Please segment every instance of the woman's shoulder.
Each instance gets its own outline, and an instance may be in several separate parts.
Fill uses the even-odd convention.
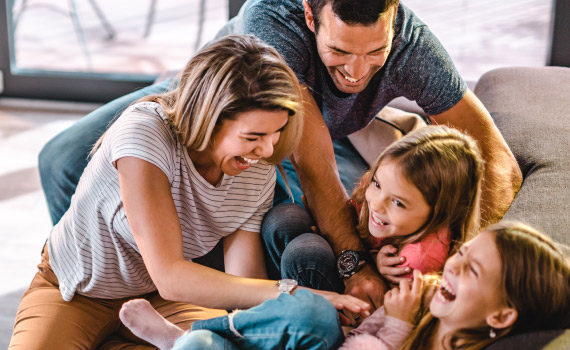
[[[155,102],[146,101],[142,102],[137,102],[129,106],[121,115],[139,114],[146,115],[154,118],[158,120],[166,120],[165,114],[162,106]]]
[[[123,111],[118,119],[113,124],[110,129],[110,133],[120,134],[131,133],[140,133],[141,136],[146,133],[153,134],[153,137],[159,139],[169,139],[171,144],[176,139],[171,131],[163,109],[160,104],[153,102],[139,102],[129,106]]]

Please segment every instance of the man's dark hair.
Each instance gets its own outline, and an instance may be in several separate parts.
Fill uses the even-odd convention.
[[[400,0],[308,0],[312,11],[315,27],[315,32],[318,32],[320,14],[323,7],[329,3],[331,3],[333,13],[345,23],[351,25],[359,24],[362,25],[372,25],[378,22],[380,16],[393,6],[397,6]]]

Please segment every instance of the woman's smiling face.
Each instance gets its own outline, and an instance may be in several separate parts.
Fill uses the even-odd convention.
[[[207,149],[201,153],[200,159],[208,158],[214,164],[225,174],[232,176],[237,175],[259,161],[260,159],[270,157],[273,153],[274,147],[279,140],[280,134],[287,124],[289,116],[288,112],[284,110],[271,111],[265,110],[253,110],[236,114],[234,119],[226,119],[216,130]]]
[[[467,328],[486,327],[488,316],[505,306],[501,272],[502,267],[501,259],[495,243],[494,233],[484,231],[462,246],[459,251],[448,259],[444,267],[441,286],[431,301],[430,310],[434,317],[438,318],[441,326],[448,331]]]

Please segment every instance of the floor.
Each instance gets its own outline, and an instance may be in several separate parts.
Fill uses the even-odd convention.
[[[40,252],[51,227],[51,223],[41,188],[37,166],[37,157],[41,148],[48,140],[86,114],[98,106],[90,105],[0,99],[0,267],[0,349],[6,349],[10,338],[11,329],[19,298],[31,280],[40,257]]]
[[[19,298],[29,283],[35,271],[35,266],[39,261],[39,253],[51,226],[37,171],[37,157],[41,148],[48,140],[96,107],[98,105],[58,102],[17,100],[0,98],[0,282],[0,349],[7,348]],[[543,65],[546,57],[550,4],[539,0],[505,0],[499,3],[491,0],[440,0],[434,3],[422,0],[403,0],[406,4],[417,12],[439,37],[454,59],[465,80],[476,81],[484,71],[503,65]],[[158,1],[165,10],[157,13],[150,41],[158,44],[174,40],[173,32],[193,37],[178,50],[163,50],[164,62],[148,58],[148,46],[140,43],[145,21],[126,20],[118,22],[131,30],[119,37],[122,48],[103,39],[100,24],[96,19],[88,20],[85,28],[92,54],[92,65],[102,65],[108,71],[122,67],[165,70],[178,68],[192,52],[192,48],[208,40],[225,21],[227,10],[222,0],[208,1],[204,31],[198,40],[194,28],[189,24],[192,13],[182,14],[177,8],[183,0]],[[23,41],[20,48],[37,51],[21,52],[22,64],[38,64],[38,60],[69,66],[77,62],[76,70],[87,69],[85,58],[80,51],[57,53],[54,58],[47,58],[47,54],[59,47],[79,50],[74,32],[67,33],[66,45],[59,43],[56,33],[52,32],[51,44],[44,43],[33,30],[27,29],[27,23],[49,20],[39,3],[66,7],[69,2],[60,0],[30,0],[30,4],[19,24],[20,36]],[[136,11],[147,11],[149,2],[133,1],[98,0],[103,5],[115,4],[122,9],[130,6]],[[54,25],[69,26],[62,15],[60,19],[52,19]],[[109,18],[118,23],[112,13]],[[160,26],[161,20],[166,26]]]

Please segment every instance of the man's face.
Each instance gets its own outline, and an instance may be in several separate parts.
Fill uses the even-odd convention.
[[[316,34],[317,49],[320,57],[327,69],[334,83],[339,90],[345,93],[358,93],[364,90],[371,80],[373,76],[384,64],[391,49],[392,41],[394,35],[393,26],[395,19],[396,10],[395,6],[382,15],[377,23],[368,26],[360,25],[349,25],[345,23],[334,14],[330,3],[323,7],[320,14],[319,28]],[[307,24],[311,30],[315,32],[313,17],[307,2],[305,0],[305,15]]]

